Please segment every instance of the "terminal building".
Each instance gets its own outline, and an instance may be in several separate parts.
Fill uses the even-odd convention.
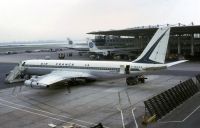
[[[117,30],[102,31],[90,32],[86,34],[91,34],[95,36],[94,41],[97,47],[103,49],[110,48],[133,47],[135,53],[139,54],[143,51],[147,44],[150,40],[159,27],[159,25],[155,26],[147,26],[131,28],[127,29]],[[200,25],[189,25],[191,26],[182,25],[179,23],[178,25],[174,26],[171,27],[169,43],[168,47],[167,58],[170,59],[177,59],[180,57],[184,57],[185,59],[196,60],[200,60]]]

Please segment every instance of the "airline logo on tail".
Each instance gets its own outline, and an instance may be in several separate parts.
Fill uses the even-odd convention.
[[[89,49],[89,50],[93,52],[97,50],[98,50],[98,49],[95,44],[95,43],[91,41],[88,43]]]
[[[146,63],[159,64],[163,64],[165,62],[165,58],[167,49],[168,43],[170,32],[170,27],[165,27],[167,28],[159,28],[144,50],[140,56],[135,60],[132,62],[139,63]]]
[[[89,42],[89,48],[93,48],[94,46],[93,42]]]

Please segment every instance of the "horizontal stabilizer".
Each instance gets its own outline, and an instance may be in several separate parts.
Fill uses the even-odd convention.
[[[175,65],[186,62],[189,60],[179,60],[181,61],[177,61],[165,64],[168,66],[166,67],[170,67],[174,65]]]

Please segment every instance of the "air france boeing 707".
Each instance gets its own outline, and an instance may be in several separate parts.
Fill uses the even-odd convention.
[[[18,65],[25,70],[23,70],[23,74],[33,75],[37,76],[29,79],[24,82],[25,86],[36,87],[49,87],[58,83],[75,80],[76,79],[98,79],[111,78],[115,76],[121,76],[126,77],[127,83],[128,85],[130,82],[130,78],[136,75],[157,70],[166,69],[166,68],[186,61],[187,60],[183,60],[165,64],[165,59],[167,48],[170,32],[170,27],[166,27],[164,28],[159,28],[150,41],[140,56],[135,60],[131,62],[126,62],[120,61],[122,62],[110,61],[93,61],[71,60],[27,60],[23,61]]]

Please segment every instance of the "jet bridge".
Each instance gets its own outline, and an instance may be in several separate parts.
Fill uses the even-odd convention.
[[[15,66],[13,70],[11,70],[9,74],[6,76],[5,81],[5,82],[10,84],[11,83],[19,82],[24,81],[24,78],[22,78],[22,73],[24,70],[25,69],[21,66]]]

